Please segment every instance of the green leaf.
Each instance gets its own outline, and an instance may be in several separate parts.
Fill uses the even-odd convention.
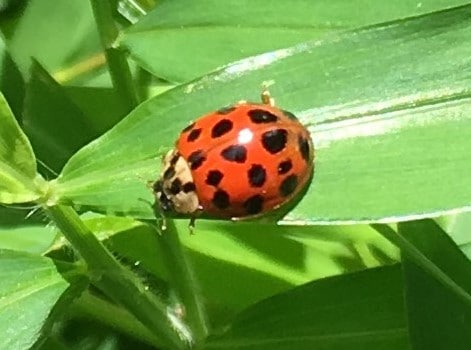
[[[55,304],[69,285],[58,272],[55,265],[50,259],[35,255],[6,250],[0,250],[0,278],[2,282],[0,286],[0,332],[2,336],[0,340],[0,349],[29,349],[39,337],[41,329]]]
[[[445,232],[447,233],[466,255],[470,258],[471,248],[471,236],[468,234],[471,230],[471,212],[465,212],[459,214],[446,216],[438,219],[437,221]]]
[[[411,16],[415,16],[468,3],[462,0],[429,0],[418,3],[414,0],[404,0],[389,2],[370,0],[354,0],[341,2],[300,0],[289,1],[289,7],[285,0],[224,0],[201,0],[196,3],[191,0],[158,1],[154,9],[136,24],[125,31],[118,44],[130,51],[131,57],[148,70],[160,77],[173,81],[188,81],[238,59],[293,45],[297,43],[318,38],[328,33],[356,28]]]
[[[61,86],[35,61],[32,66],[30,79],[27,89],[23,122],[25,130],[31,140],[38,158],[50,168],[59,172],[67,160],[81,147],[98,135],[93,126],[79,107],[71,101]]]
[[[0,207],[0,249],[7,249],[40,254],[44,254],[46,250],[50,247],[57,233],[48,225],[44,221],[43,214],[36,208],[16,208]]]
[[[283,350],[295,348],[299,350],[308,349],[338,350],[345,349],[353,350],[384,349],[409,349],[404,315],[401,271],[399,264],[321,280],[304,285],[260,302],[241,313],[222,335],[216,336],[209,340],[203,349],[260,349]]]
[[[51,245],[54,239],[55,234],[50,227],[46,227],[38,224],[36,225],[26,225],[22,226],[5,228],[6,227],[0,227],[0,249],[10,249],[19,251],[23,251],[40,254],[45,252]]]
[[[319,226],[293,227],[266,225],[259,223],[238,223],[197,220],[194,235],[186,234],[188,222],[180,220],[177,226],[182,243],[187,247],[205,298],[213,321],[218,320],[215,324],[225,324],[235,313],[264,298],[286,290],[290,287],[328,276],[359,270],[378,265],[378,261],[368,257],[367,244],[372,249],[376,248],[379,253],[384,245],[384,239],[373,246],[373,239],[382,238],[378,235],[370,233],[367,227],[331,227]],[[234,280],[239,286],[258,286],[254,288],[234,288]],[[130,237],[120,239],[129,246]],[[310,242],[302,238],[309,236]]]
[[[6,48],[3,37],[0,35],[0,90],[4,95],[5,98],[8,102],[16,118],[20,118],[23,106],[23,102],[25,93],[25,88],[23,78],[19,70]]]
[[[82,61],[83,59],[95,54],[101,50],[89,2],[80,0],[71,0],[64,3],[51,0],[30,0],[27,5],[10,35],[7,36],[7,43],[13,58],[24,74],[28,75],[32,57],[42,63],[48,71],[55,73],[65,66],[72,65]]]
[[[40,189],[42,181],[36,173],[36,160],[29,141],[20,128],[10,109],[4,97],[0,93],[0,203],[14,203],[32,201],[40,197]]]
[[[126,116],[125,106],[114,91],[113,89],[100,87],[64,87],[65,92],[75,105],[77,105],[83,112],[89,122],[97,133],[101,134],[108,130]]]
[[[406,286],[405,291],[409,329],[414,349],[469,349],[471,345],[471,336],[469,332],[471,325],[471,263],[439,226],[431,220],[399,224],[399,232],[405,239],[411,243],[429,260],[429,264],[434,264],[447,278],[443,279],[418,264],[406,254],[403,255],[403,265]]]
[[[469,208],[471,193],[471,140],[468,136],[471,132],[471,77],[464,73],[471,62],[471,46],[467,39],[471,34],[471,5],[460,8],[352,32],[332,35],[324,40],[306,43],[295,47],[250,58],[185,86],[173,89],[142,104],[112,130],[82,149],[70,159],[58,180],[57,195],[63,200],[104,212],[122,212],[142,217],[152,217],[151,192],[145,180],[155,180],[158,175],[159,158],[163,149],[171,147],[180,130],[191,120],[207,112],[242,99],[256,100],[262,81],[272,79],[276,84],[270,88],[280,106],[297,114],[312,133],[316,149],[316,169],[312,185],[294,210],[285,218],[285,222],[317,223],[322,222],[335,223],[409,219],[418,216],[432,216],[454,209],[461,210]]]

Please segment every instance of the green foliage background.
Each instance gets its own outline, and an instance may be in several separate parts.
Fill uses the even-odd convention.
[[[412,1],[334,0],[214,0],[104,1],[0,0],[0,204],[0,342],[0,349],[334,349],[470,349],[471,267],[469,262],[471,178],[471,2],[435,0]],[[159,175],[160,155],[172,145],[180,129],[199,115],[239,100],[257,100],[263,82],[268,82],[278,105],[295,113],[310,131],[316,148],[315,175],[307,193],[287,215],[277,222],[270,218],[237,224],[207,219],[197,221],[196,235],[188,235],[187,219],[169,220],[169,229],[161,233],[151,208],[153,197],[146,183]]]

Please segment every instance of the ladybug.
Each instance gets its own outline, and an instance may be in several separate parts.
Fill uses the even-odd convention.
[[[268,91],[262,91],[262,103],[248,103],[244,101],[203,116],[183,129],[180,134],[175,147],[163,157],[161,176],[153,185],[157,205],[161,213],[171,211],[192,216],[190,226],[193,226],[196,215],[201,212],[213,217],[228,218],[235,220],[256,217],[276,209],[289,202],[307,186],[313,172],[314,148],[308,131],[292,113],[275,107]]]

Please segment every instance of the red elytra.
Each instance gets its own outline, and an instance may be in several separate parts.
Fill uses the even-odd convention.
[[[163,161],[163,170],[160,178],[154,185],[156,196],[163,211],[172,210],[193,215],[201,211],[211,216],[236,219],[258,216],[278,208],[291,200],[306,187],[313,171],[314,150],[312,141],[306,128],[290,113],[268,104],[248,103],[240,103],[203,116],[184,129],[177,140],[175,149],[169,152]]]

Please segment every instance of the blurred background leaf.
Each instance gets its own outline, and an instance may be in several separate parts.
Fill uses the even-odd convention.
[[[38,158],[50,169],[58,173],[66,162],[78,149],[110,128],[124,116],[125,107],[111,88],[89,87],[66,87],[59,84],[38,62],[34,61],[31,68],[31,76],[26,89],[26,97],[24,109],[23,126],[32,143]]]
[[[195,78],[233,61],[246,57],[286,47],[309,40],[322,37],[326,34],[424,14],[469,3],[462,0],[430,0],[418,2],[414,0],[402,0],[391,2],[380,2],[372,0],[335,1],[329,0],[314,1],[298,0],[290,1],[289,5],[283,0],[273,0],[269,2],[262,0],[201,0],[196,3],[191,0],[168,1],[157,1],[154,9],[134,25],[127,29],[119,42],[139,64],[157,76],[171,81],[184,82]]]
[[[47,225],[47,220],[37,208],[12,208],[0,207],[0,249],[6,249],[41,254],[45,253],[52,243],[57,233],[52,227]]]
[[[74,104],[78,106],[96,133],[101,134],[108,130],[123,118],[126,114],[124,105],[112,88],[108,87],[73,86],[65,86],[63,88],[66,95]]]
[[[32,66],[31,78],[28,84],[23,122],[24,128],[32,143],[38,158],[50,168],[56,172],[60,171],[67,160],[80,148],[98,135],[92,124],[80,109],[68,98],[63,89],[38,63],[34,62]]]
[[[422,254],[454,283],[453,287],[430,273],[405,254],[402,259],[405,276],[405,297],[408,316],[407,316],[411,339],[414,349],[469,349],[471,345],[471,337],[468,330],[471,326],[471,264],[464,254],[457,248],[449,237],[432,220],[399,224],[399,233],[408,241],[418,248]]]
[[[25,76],[29,77],[29,69],[32,63],[31,58],[36,58],[52,75],[57,74],[62,70],[97,55],[101,50],[89,1],[72,0],[65,3],[48,0],[30,0],[26,4],[19,17],[2,26],[2,30],[5,36],[7,45],[14,61],[18,64],[21,71]],[[104,65],[103,59],[101,65]]]
[[[7,50],[3,37],[0,34],[0,89],[11,108],[16,119],[19,121],[21,120],[21,114],[23,106],[23,102],[25,93],[24,80],[18,68]]]
[[[471,237],[469,233],[471,228],[471,213],[467,212],[451,216],[447,216],[442,218],[438,222],[448,235],[453,239],[455,243],[459,245],[464,254],[469,258],[471,257]]]
[[[295,348],[299,350],[318,348],[327,350],[356,349],[409,349],[406,323],[403,306],[402,278],[400,266],[395,265],[312,282],[259,302],[237,316],[234,322],[222,334],[211,337],[203,349],[269,349],[273,350]]]

